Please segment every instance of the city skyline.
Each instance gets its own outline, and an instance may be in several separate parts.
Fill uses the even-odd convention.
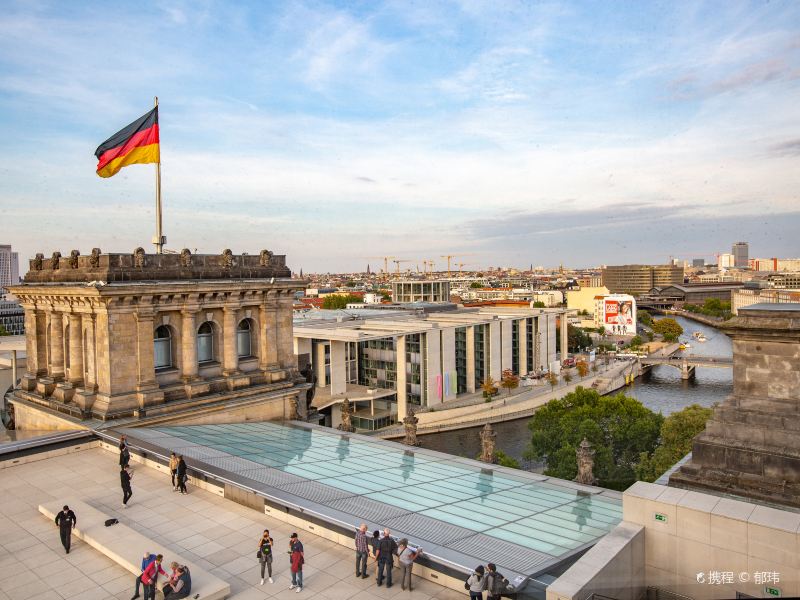
[[[665,263],[669,254],[711,257],[740,240],[750,241],[750,257],[797,256],[800,133],[795,123],[800,97],[800,8],[792,2],[636,6],[625,12],[583,3],[515,3],[486,6],[465,1],[435,5],[296,3],[265,10],[255,3],[234,7],[203,3],[143,3],[135,7],[6,2],[0,30],[0,122],[6,132],[1,148],[3,239],[19,251],[22,272],[35,252],[148,249],[154,227],[153,167],[133,166],[110,180],[96,178],[93,150],[102,140],[149,109],[154,94],[160,97],[166,247],[255,253],[264,246],[285,255],[294,272],[379,270],[375,255],[444,262],[439,255],[471,253],[480,265]],[[47,240],[47,248],[32,240],[31,228]]]

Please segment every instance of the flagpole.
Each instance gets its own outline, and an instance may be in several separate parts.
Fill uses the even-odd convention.
[[[162,254],[163,250],[164,240],[162,233],[162,218],[161,195],[161,170],[160,155],[159,160],[156,164],[156,235],[154,239],[157,254]],[[158,97],[154,97],[154,107],[158,108]],[[160,146],[159,148],[159,155],[160,153]]]

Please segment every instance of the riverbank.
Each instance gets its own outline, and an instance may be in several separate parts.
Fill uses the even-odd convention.
[[[725,319],[715,317],[711,317],[704,315],[687,311],[674,309],[657,310],[653,309],[647,309],[652,312],[656,312],[667,315],[672,315],[682,317],[691,320],[716,328],[721,324],[725,322]]]

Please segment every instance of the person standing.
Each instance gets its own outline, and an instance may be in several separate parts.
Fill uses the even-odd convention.
[[[119,464],[121,468],[128,466],[130,459],[130,453],[128,445],[126,436],[122,435],[120,439],[119,448],[120,451]]]
[[[296,593],[301,593],[303,586],[303,575],[304,553],[303,546],[298,537],[298,533],[292,533],[290,540],[290,566],[292,577],[292,582],[289,589],[296,589]]]
[[[77,518],[74,512],[66,505],[64,505],[62,511],[57,514],[55,518],[55,524],[59,526],[61,542],[67,554],[69,554],[71,545],[71,533],[77,522]]]
[[[121,487],[123,492],[123,503],[122,507],[127,509],[127,503],[130,499],[132,495],[131,481],[132,479],[132,473],[129,467],[126,465],[121,469],[120,474]]]
[[[508,582],[496,569],[496,566],[492,563],[487,563],[487,569],[488,571],[484,579],[484,589],[487,590],[487,600],[501,600],[501,595],[507,586]]]
[[[171,475],[171,479],[173,488],[173,491],[178,491],[177,474],[178,458],[174,451],[170,455],[169,463],[169,467]]]
[[[412,574],[413,564],[417,557],[422,554],[422,548],[420,547],[414,550],[408,546],[408,539],[402,538],[398,545],[398,560],[401,571],[401,589],[412,591]]]
[[[140,568],[141,572],[139,576],[137,576],[136,581],[135,588],[135,592],[131,599],[132,600],[136,600],[140,596],[139,592],[141,584],[142,574],[149,565],[156,560],[156,555],[146,551],[143,555]]]
[[[155,560],[146,567],[141,576],[141,581],[144,587],[144,600],[155,600],[156,596],[156,586],[159,573],[166,576],[166,572],[162,569],[161,564],[163,560],[163,556],[158,554]]]
[[[367,528],[366,524],[362,523],[356,532],[355,537],[356,563],[356,577],[367,578],[367,559],[369,555],[369,539],[367,535]]]
[[[259,542],[258,547],[257,557],[260,563],[261,577],[260,585],[263,585],[265,580],[265,566],[268,571],[268,579],[271,584],[274,583],[272,576],[273,543],[273,539],[270,537],[269,530],[265,529]]]
[[[391,537],[389,528],[384,529],[383,536],[379,541],[377,555],[378,566],[377,573],[377,585],[382,586],[385,575],[387,583],[386,588],[392,588],[392,578],[393,558],[397,553],[398,547],[396,541]]]
[[[181,494],[187,494],[186,482],[187,478],[187,466],[182,455],[179,455],[177,465],[176,472],[178,483],[179,490]]]
[[[469,590],[470,600],[483,600],[484,578],[485,569],[484,569],[483,565],[479,565],[466,581]]]

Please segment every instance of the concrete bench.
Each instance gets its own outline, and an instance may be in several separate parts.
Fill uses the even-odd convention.
[[[78,522],[73,532],[75,536],[111,559],[136,576],[140,575],[142,555],[144,551],[164,554],[164,570],[168,572],[168,565],[173,561],[189,567],[192,581],[190,599],[198,596],[202,600],[221,600],[230,596],[231,592],[229,584],[168,549],[158,550],[159,545],[121,522],[106,528],[105,523],[109,516],[79,500],[68,498],[39,505],[39,512],[53,521],[66,503],[75,512]]]

